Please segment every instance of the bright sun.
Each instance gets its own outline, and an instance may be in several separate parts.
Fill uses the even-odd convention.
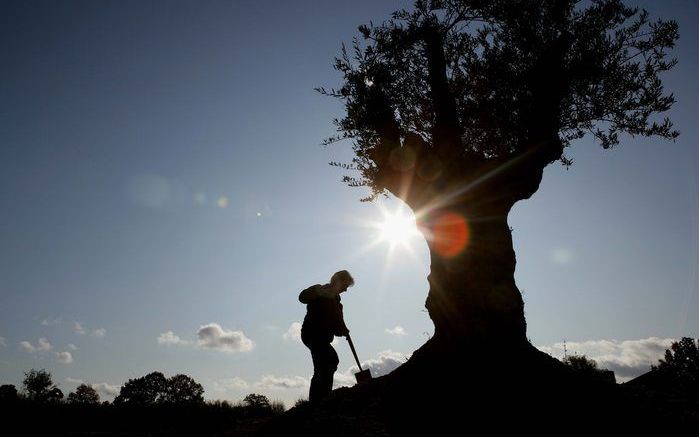
[[[407,245],[408,241],[412,238],[418,235],[418,230],[416,229],[415,220],[405,215],[400,210],[393,213],[385,211],[383,212],[384,220],[378,224],[380,240],[388,242],[392,245],[401,244]]]

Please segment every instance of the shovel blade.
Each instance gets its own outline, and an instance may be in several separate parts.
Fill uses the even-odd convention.
[[[372,379],[371,372],[370,374],[370,369],[366,369],[359,372],[355,373],[355,377],[356,379],[358,384],[366,383]]]

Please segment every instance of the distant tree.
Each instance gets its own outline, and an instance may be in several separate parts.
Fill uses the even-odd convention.
[[[70,392],[67,399],[69,403],[83,404],[100,404],[100,397],[96,390],[92,386],[85,384],[80,384],[77,388],[75,392]]]
[[[160,372],[153,372],[141,378],[130,379],[121,387],[120,393],[114,400],[114,404],[132,403],[136,404],[171,403],[183,404],[200,403],[204,402],[203,395],[204,391],[203,387],[188,375],[180,374],[167,378]]]
[[[58,387],[54,387],[49,390],[48,394],[47,401],[52,402],[57,402],[63,399],[64,395],[62,391]]]
[[[18,401],[18,394],[17,390],[15,386],[10,384],[0,385],[0,403],[12,403]]]
[[[417,0],[412,9],[396,11],[388,21],[358,27],[361,38],[354,38],[352,50],[344,48],[333,64],[343,77],[339,89],[317,88],[320,93],[342,100],[345,110],[341,118],[334,120],[338,134],[325,140],[325,145],[349,138],[355,153],[351,163],[330,163],[356,172],[343,178],[350,186],[369,187],[371,195],[361,200],[370,200],[390,192],[411,207],[427,240],[431,258],[430,289],[425,305],[435,326],[434,336],[414,359],[431,359],[441,351],[469,348],[473,345],[509,344],[521,350],[533,350],[527,343],[523,301],[514,279],[516,260],[507,216],[515,203],[531,197],[539,188],[545,167],[557,160],[567,166],[573,162],[563,153],[572,142],[589,134],[606,150],[620,142],[623,137],[652,136],[671,140],[679,136],[669,119],[657,116],[670,109],[676,99],[664,90],[661,75],[677,63],[668,53],[679,36],[676,21],[651,20],[647,11],[627,6],[620,0]],[[449,353],[439,359],[454,359]]]
[[[129,403],[144,405],[151,404],[162,401],[165,395],[167,380],[161,372],[153,372],[145,376],[129,380],[121,387],[119,395],[115,398],[114,403],[118,404]]]
[[[51,373],[43,369],[37,370],[32,368],[30,371],[24,373],[25,377],[23,381],[23,389],[29,399],[41,402],[59,400],[63,398],[63,394],[59,388],[53,383]]]
[[[270,409],[271,405],[269,399],[264,395],[252,393],[246,396],[243,400],[243,405],[252,409]]]
[[[677,341],[672,343],[669,349],[667,349],[663,359],[660,359],[657,365],[652,366],[653,370],[657,371],[666,376],[677,386],[683,386],[685,389],[695,391],[699,390],[699,339],[695,340],[689,337],[684,337]]]
[[[201,384],[197,383],[192,377],[182,374],[178,374],[167,379],[163,401],[166,402],[181,404],[202,403],[204,402],[203,396],[204,390]]]

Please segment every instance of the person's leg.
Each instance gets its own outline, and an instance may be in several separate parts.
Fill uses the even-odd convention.
[[[324,397],[330,394],[332,390],[334,375],[339,363],[339,359],[337,353],[329,342],[324,348],[323,354],[325,358],[324,363],[324,376],[321,383],[321,389]]]
[[[327,366],[325,365],[326,357],[325,350],[322,343],[310,341],[305,341],[306,346],[310,349],[311,353],[314,371],[311,380],[309,391],[309,401],[320,400],[324,395],[325,376]]]
[[[329,395],[332,390],[333,381],[333,377],[339,363],[339,359],[336,352],[329,343],[311,343],[309,347],[311,351],[314,367],[314,371],[309,392],[309,401],[319,400]]]

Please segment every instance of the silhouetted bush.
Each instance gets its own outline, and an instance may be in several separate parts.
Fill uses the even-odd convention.
[[[611,383],[615,383],[614,373],[607,369],[600,369],[595,361],[584,355],[572,354],[574,355],[568,355],[561,361],[577,374],[581,376]]]
[[[308,400],[303,398],[300,398],[295,402],[294,407],[300,407],[304,405],[308,404],[309,401]]]
[[[0,385],[0,403],[13,403],[18,401],[19,399],[17,390],[15,386],[10,384]]]
[[[285,412],[286,408],[283,402],[277,400],[271,401],[264,395],[252,393],[243,398],[242,405],[248,415],[255,416],[264,416],[281,414]]]

